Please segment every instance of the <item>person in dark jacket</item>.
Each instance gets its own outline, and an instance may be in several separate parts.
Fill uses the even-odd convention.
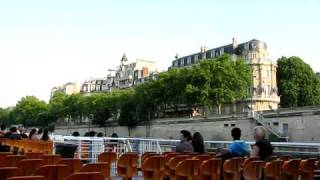
[[[254,128],[254,138],[256,141],[256,142],[253,146],[252,151],[250,156],[253,157],[258,157],[262,160],[264,160],[273,155],[273,148],[270,142],[266,139],[265,138],[265,131],[264,127],[260,126],[258,126]]]
[[[198,154],[203,154],[205,150],[204,149],[204,141],[202,136],[199,132],[195,132],[193,135],[191,144],[192,144],[194,151],[195,152],[200,153]]]

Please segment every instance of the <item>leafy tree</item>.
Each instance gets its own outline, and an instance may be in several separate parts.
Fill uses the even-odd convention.
[[[311,67],[307,64],[300,58],[295,56],[287,58],[288,57],[282,57],[278,59],[277,82],[279,90],[280,97],[281,99],[280,103],[281,107],[292,107],[301,106],[316,105],[320,104],[320,80],[313,71]]]
[[[41,118],[41,114],[44,114],[48,112],[48,106],[45,102],[40,100],[33,96],[26,96],[21,99],[16,105],[16,106],[13,111],[15,122],[16,123],[22,124],[26,126],[32,126],[42,124],[43,119]]]
[[[203,83],[199,87],[203,92],[204,97],[200,97],[208,107],[215,105],[217,108],[219,113],[221,113],[221,104],[228,104],[233,103],[239,100],[245,99],[248,95],[247,90],[250,84],[250,67],[241,60],[233,61],[230,55],[224,55],[215,59],[202,61],[199,66],[199,76],[205,79]]]

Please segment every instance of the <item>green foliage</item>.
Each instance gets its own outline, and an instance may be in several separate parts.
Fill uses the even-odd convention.
[[[173,108],[176,113],[181,105],[187,106],[187,113],[192,107],[203,106],[219,106],[225,103],[233,103],[237,100],[246,98],[250,80],[250,67],[241,60],[233,61],[230,56],[222,56],[216,59],[202,60],[199,64],[189,68],[170,69],[169,71],[160,73],[157,79],[149,81],[130,89],[120,90],[116,90],[106,93],[65,95],[61,93],[55,93],[48,104],[33,97],[24,97],[11,112],[0,109],[0,121],[14,119],[14,123],[21,123],[25,125],[37,125],[46,126],[51,125],[58,119],[63,119],[67,118],[69,123],[77,120],[81,121],[82,117],[90,117],[92,123],[104,127],[109,119],[118,119],[120,125],[131,127],[135,126],[140,122],[147,122],[165,113],[168,108]]]
[[[301,58],[293,56],[289,58],[285,57],[278,58],[278,65],[277,82],[281,99],[280,103],[281,107],[292,107],[314,105],[320,105],[320,81],[309,65],[304,62]]]
[[[32,126],[42,124],[45,119],[44,117],[47,116],[48,110],[48,106],[44,101],[40,101],[40,100],[33,96],[26,96],[21,99],[16,105],[13,111],[15,122],[15,123],[20,124],[22,124],[28,126]]]

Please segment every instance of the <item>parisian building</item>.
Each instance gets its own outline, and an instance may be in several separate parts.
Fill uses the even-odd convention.
[[[62,85],[56,86],[51,89],[51,96],[52,98],[54,94],[58,92],[60,92],[68,95],[75,94],[79,93],[80,91],[79,87],[76,83],[72,82],[68,82],[68,83]]]
[[[130,62],[124,53],[120,61],[120,65],[114,69],[109,69],[109,74],[104,78],[92,78],[84,82],[81,87],[81,93],[106,92],[110,92],[114,89],[123,89],[130,88],[136,85],[141,84],[151,79],[156,79],[158,72],[155,62],[148,60],[137,59],[135,62]]]
[[[233,38],[231,44],[226,45],[211,49],[208,49],[204,47],[201,47],[200,52],[195,53],[187,56],[179,57],[176,54],[175,60],[173,60],[170,68],[176,68],[192,66],[205,59],[212,59],[220,56],[224,54],[230,54],[232,58],[236,60],[241,58],[248,64],[250,65],[252,71],[251,84],[248,88],[249,94],[249,99],[239,101],[232,105],[225,105],[222,110],[226,113],[235,112],[242,112],[250,110],[259,111],[269,110],[273,110],[277,109],[280,102],[280,98],[278,95],[278,90],[276,81],[276,77],[277,65],[269,57],[266,43],[262,41],[254,39],[250,40],[250,41],[239,44],[237,39]]]

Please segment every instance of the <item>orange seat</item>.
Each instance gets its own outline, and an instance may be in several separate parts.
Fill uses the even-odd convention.
[[[41,159],[44,155],[44,153],[38,152],[26,152],[24,155],[29,159]]]
[[[19,162],[18,167],[22,172],[23,175],[26,176],[33,175],[34,171],[39,168],[39,167],[43,165],[43,160],[41,159],[24,159]]]
[[[38,175],[46,177],[47,180],[63,180],[72,173],[68,172],[68,169],[66,165],[58,164],[54,164],[56,165],[46,165],[42,166],[35,171],[34,175]]]
[[[107,163],[94,163],[92,164],[87,164],[83,166],[80,170],[80,172],[99,172],[103,174],[104,179],[110,179],[110,165]]]
[[[62,159],[60,155],[45,155],[41,158],[44,160],[44,165],[48,165],[57,164]]]
[[[302,160],[298,159],[291,159],[293,160],[285,161],[282,166],[283,179],[286,180],[298,180],[299,175],[298,170],[299,172],[300,162]]]
[[[169,163],[170,159],[178,155],[181,155],[179,153],[171,152],[167,152],[164,154],[165,158],[165,175],[168,176],[169,176]]]
[[[243,171],[243,178],[246,180],[260,180],[262,177],[262,171],[264,166],[264,162],[262,161],[252,161],[248,163],[247,163],[244,168]]]
[[[116,162],[117,158],[117,156],[116,152],[104,152],[100,154],[99,154],[98,158],[98,162],[105,162],[109,164],[111,167],[112,163]]]
[[[164,176],[164,156],[153,156],[144,160],[142,167],[142,171],[144,179],[147,180],[163,180]]]
[[[17,177],[12,177],[6,180],[46,180],[46,178],[42,176],[19,176]]]
[[[6,156],[6,157],[4,161],[3,166],[8,167],[17,167],[20,161],[27,158],[25,157],[27,156],[21,155],[10,155]]]
[[[56,164],[62,164],[67,165],[67,166],[69,170],[69,172],[75,173],[76,172],[80,171],[81,167],[82,169],[83,164],[80,159],[66,158],[63,159]]]
[[[267,162],[265,165],[264,170],[264,180],[280,180],[281,176],[281,170],[280,172],[283,162],[282,160],[275,160],[271,162]]]
[[[0,152],[0,167],[4,165],[4,161],[6,157],[6,156],[10,155],[14,155],[13,154],[12,152]]]
[[[6,179],[11,177],[20,176],[22,172],[16,167],[1,167],[0,170],[0,179],[2,180],[6,180]]]
[[[242,164],[241,165],[242,168],[244,168],[249,162],[261,160],[260,159],[259,157],[249,157],[251,158],[246,158],[244,159]]]
[[[314,172],[316,168],[315,166],[316,160],[316,159],[311,158],[309,159],[303,160],[300,162],[300,166],[299,170],[300,178],[303,180],[313,180],[314,178]]]
[[[160,154],[153,152],[146,152],[142,154],[141,159],[141,163],[142,165],[144,161],[148,158],[154,156],[160,155]]]
[[[241,176],[241,165],[243,161],[243,158],[237,157],[233,158],[232,158],[225,161],[223,165],[223,174],[224,180],[240,180]]]
[[[220,180],[221,176],[222,160],[220,159],[211,159],[203,162],[200,167],[199,176],[199,180],[208,180],[206,179],[215,180]]]
[[[293,159],[293,157],[289,155],[284,155],[278,158],[283,161],[287,161]]]
[[[187,159],[182,161],[177,164],[175,172],[175,176],[174,179],[177,180],[182,180],[186,179],[187,180],[198,180],[199,176],[199,170],[201,162],[200,160],[196,159]]]
[[[170,179],[174,179],[175,177],[175,172],[177,164],[181,162],[186,159],[190,158],[190,156],[188,155],[177,155],[179,156],[172,157],[169,162],[169,168],[168,166],[169,174]]]
[[[138,154],[136,153],[125,153],[118,159],[117,166],[117,171],[118,175],[123,177],[124,179],[128,179],[132,178],[132,177],[137,175],[138,171]]]
[[[210,155],[197,155],[192,158],[197,159],[201,161],[202,162],[206,160],[212,159],[214,157]]]
[[[104,180],[103,174],[98,172],[81,172],[79,173],[75,173],[67,177],[65,180]]]

